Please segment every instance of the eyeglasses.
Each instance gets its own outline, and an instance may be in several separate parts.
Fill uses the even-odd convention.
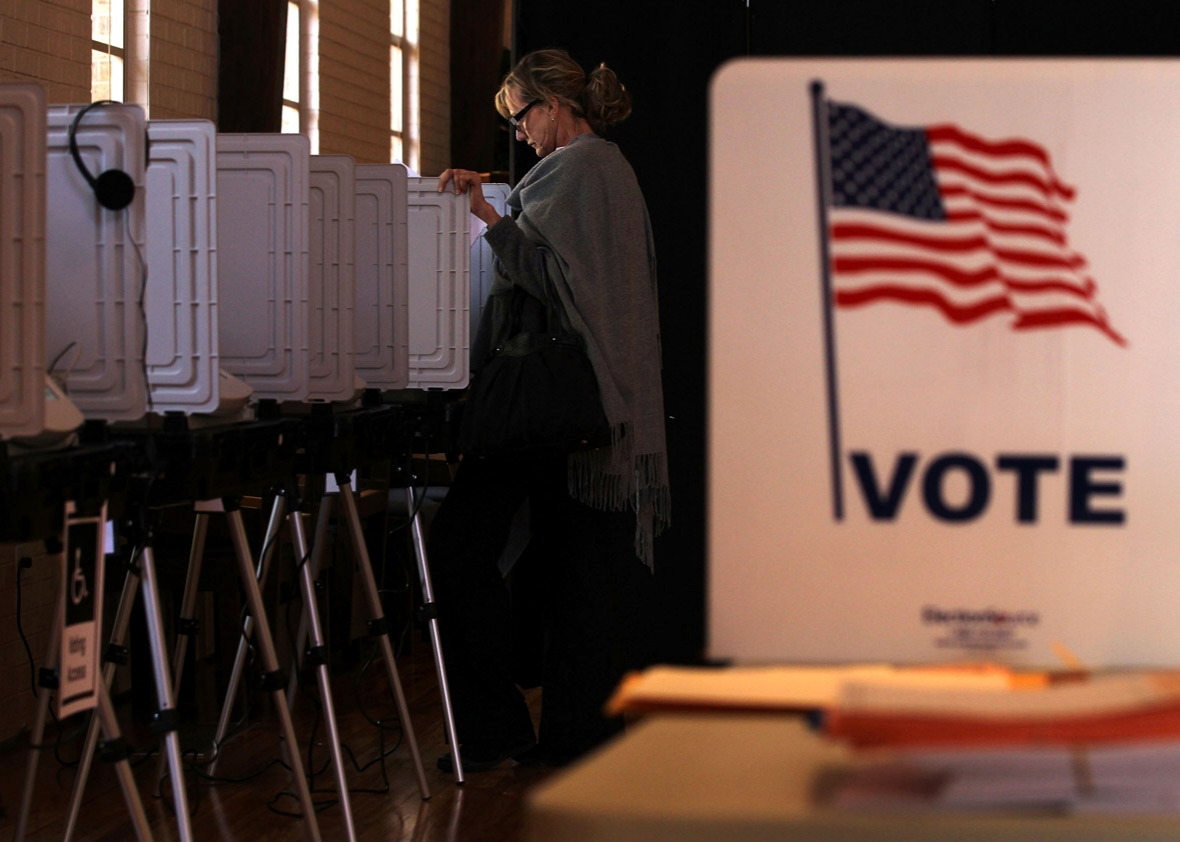
[[[516,113],[511,116],[507,120],[515,130],[520,130],[520,123],[529,110],[543,101],[541,100],[533,100]]]

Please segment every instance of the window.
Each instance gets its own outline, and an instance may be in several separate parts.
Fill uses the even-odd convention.
[[[302,133],[308,137],[312,154],[319,154],[319,133],[318,128],[319,106],[319,69],[318,65],[319,35],[318,0],[288,0],[284,66],[281,131],[285,133]]]
[[[390,0],[390,160],[403,161],[417,172],[419,165],[418,82],[419,41],[418,20],[419,0]],[[282,132],[302,133],[309,137],[313,155],[319,152],[318,123],[319,110],[318,77],[318,0],[288,0],[283,87]]]
[[[419,55],[418,0],[390,0],[390,32],[391,36],[390,57],[390,160],[404,162],[414,171],[419,171],[418,78]]]
[[[300,133],[300,8],[297,0],[290,0],[288,4],[285,47],[283,87],[283,101],[281,127],[282,133]]]
[[[123,101],[125,96],[124,70],[125,54],[125,15],[124,0],[92,0],[92,68],[91,97],[93,101],[108,99]]]

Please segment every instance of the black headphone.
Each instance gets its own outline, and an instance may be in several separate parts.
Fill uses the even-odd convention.
[[[97,178],[92,175],[86,166],[79,151],[76,135],[80,123],[84,115],[97,106],[116,105],[122,104],[111,100],[98,100],[87,105],[78,112],[71,123],[68,134],[69,150],[77,167],[92,189],[100,205],[111,210],[121,210],[127,207],[134,199],[136,188],[131,176],[119,169],[108,169],[99,174]]]

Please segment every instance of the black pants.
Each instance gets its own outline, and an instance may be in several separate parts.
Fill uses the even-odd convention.
[[[534,734],[527,706],[513,676],[513,611],[538,611],[536,627],[543,629],[542,702],[539,741],[548,752],[573,758],[622,729],[621,720],[605,717],[602,707],[626,671],[646,666],[652,575],[634,554],[634,515],[629,512],[602,512],[572,500],[566,490],[566,458],[562,455],[465,459],[430,528],[428,552],[437,599],[444,654],[460,742],[518,742]],[[536,577],[529,590],[543,598],[521,605],[497,566],[515,514],[523,500],[529,499],[532,538],[526,554],[531,570],[513,570],[508,579],[525,574]]]

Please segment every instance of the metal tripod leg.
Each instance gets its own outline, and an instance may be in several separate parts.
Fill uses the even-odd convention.
[[[331,510],[330,497],[326,495],[321,498],[318,510],[316,527],[313,536],[311,553],[306,563],[313,581],[319,577],[327,529]],[[295,651],[297,655],[305,650],[308,633],[308,620],[306,612],[301,612],[299,624],[295,639]],[[298,674],[293,671],[288,684],[287,696],[289,708],[294,709],[298,684]]]
[[[186,790],[182,770],[179,740],[176,730],[176,718],[169,667],[166,657],[166,646],[157,586],[153,551],[149,541],[141,547],[139,565],[141,582],[141,592],[147,623],[157,701],[156,725],[163,731],[164,750],[167,754],[171,777],[174,808],[181,842],[190,842],[192,835]]]
[[[357,563],[369,605],[373,629],[377,635],[390,684],[393,689],[399,715],[416,771],[421,797],[427,800],[430,796],[418,744],[409,714],[408,708],[398,673],[394,654],[389,635],[390,631],[385,617],[363,533],[355,499],[347,477],[336,477],[342,510],[347,524]],[[449,722],[449,695],[446,690],[445,676],[441,673],[441,652],[436,648],[436,662],[440,671],[439,677]],[[458,762],[459,754],[455,753],[457,782],[463,782],[461,766]]]
[[[209,515],[203,512],[197,512],[190,552],[188,567],[179,618],[177,622],[175,648],[172,664],[173,692],[174,697],[179,695],[189,638],[196,632],[195,605],[198,593],[202,559],[207,532]],[[157,771],[155,795],[159,795],[159,787],[166,771],[165,758],[161,756]]]
[[[139,589],[139,577],[135,570],[137,559],[133,557],[129,566],[112,626],[111,639],[107,651],[101,679],[103,691],[108,693],[118,664],[121,659],[115,654],[124,651],[132,611]],[[71,840],[80,812],[81,804],[99,737],[100,717],[93,717],[90,722],[75,778],[76,782],[71,796],[63,842]],[[161,780],[166,767],[166,758],[161,754]]]
[[[31,809],[33,793],[49,706],[49,688],[42,684],[31,736],[25,783],[14,838],[15,842],[23,842]],[[57,600],[54,617],[51,627],[47,652],[44,663],[43,672],[53,672],[58,664],[61,629],[63,622],[63,617],[61,601]]]
[[[265,671],[264,684],[271,692],[275,710],[280,722],[281,734],[284,741],[293,779],[303,810],[309,837],[315,842],[320,842],[321,838],[316,815],[297,745],[274,646],[268,624],[260,589],[252,561],[241,514],[237,508],[226,506],[226,516],[239,566],[240,575],[251,615],[255,618],[254,634]]]
[[[355,842],[356,836],[347,781],[345,777],[342,752],[327,665],[327,652],[320,623],[313,580],[309,566],[304,560],[307,555],[307,548],[299,506],[291,506],[288,516],[292,541],[296,555],[304,605],[302,613],[306,621],[311,645],[305,657],[315,667],[326,729],[334,766],[337,790],[344,817],[347,839]]]
[[[417,508],[415,491],[411,485],[405,488],[407,510],[411,518],[411,534],[419,573],[423,599],[423,609],[428,619],[428,628],[432,645],[445,719],[446,732],[451,745],[452,760],[457,784],[464,781],[461,762],[459,741],[456,729],[441,643],[438,620],[421,523]]]
[[[253,612],[246,617],[228,684],[218,725],[213,738],[212,759],[208,767],[208,773],[214,776],[220,757],[220,750],[229,728],[233,706],[244,670],[249,646],[249,639],[254,625]],[[260,588],[265,582],[274,548],[285,513],[284,498],[280,495],[275,498],[255,576]],[[198,512],[225,512],[225,504],[220,500],[197,502],[196,507]]]
[[[152,838],[147,818],[128,759],[124,756],[114,762],[114,769],[124,796],[136,835],[140,842],[151,842]],[[108,742],[123,742],[106,684],[100,682],[97,688],[98,702],[94,719],[101,722],[102,729]],[[84,780],[78,779],[75,785],[75,791],[81,790]],[[68,842],[72,835],[72,825],[64,838]]]
[[[113,762],[113,767],[122,791],[136,836],[142,842],[149,842],[153,839],[148,821],[127,756],[121,756]],[[91,759],[97,746],[97,732],[100,727],[108,743],[125,746],[105,681],[102,681],[96,689],[98,703],[91,720],[90,730],[96,734],[94,740],[87,739],[87,761]],[[80,771],[71,794],[71,811],[63,837],[64,842],[70,842],[76,825],[77,806],[80,802],[87,778]],[[88,776],[90,765],[88,761],[85,766]]]
[[[100,726],[108,741],[121,742],[121,734],[107,688],[116,666],[108,660],[97,688],[97,706],[91,721],[74,788],[64,838],[67,842],[72,836],[86,781],[88,777]],[[44,737],[45,719],[48,711],[49,693],[41,693],[34,725],[27,776],[14,840],[23,840],[27,827],[41,743]],[[152,840],[150,828],[128,760],[123,757],[115,761],[114,767],[137,838],[143,842]],[[131,610],[139,585],[139,578],[132,567],[128,573],[115,620],[114,639],[125,638]],[[45,669],[51,671],[57,667],[61,627],[63,619],[60,600],[54,614]],[[191,840],[187,803],[180,776],[181,793],[176,803],[178,826],[181,839]]]

